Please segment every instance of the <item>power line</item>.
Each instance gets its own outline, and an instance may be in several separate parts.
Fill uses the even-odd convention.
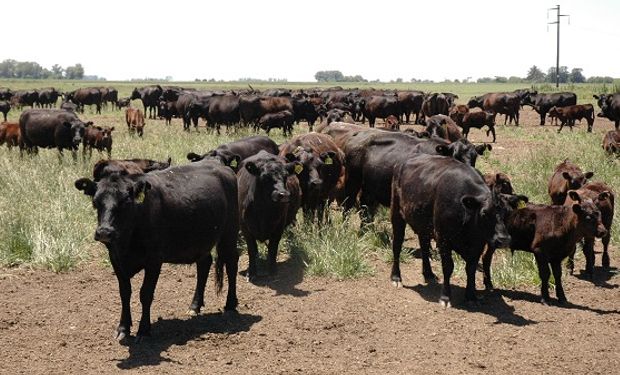
[[[557,26],[557,41],[556,62],[556,88],[559,87],[559,67],[560,45],[560,21],[561,17],[571,17],[569,15],[561,14],[560,11],[560,5],[558,4],[557,6],[553,8],[549,8],[548,11],[551,10],[556,10],[557,12],[557,21],[553,22],[548,22],[548,24],[556,24]],[[570,18],[569,19],[569,25],[570,23]]]

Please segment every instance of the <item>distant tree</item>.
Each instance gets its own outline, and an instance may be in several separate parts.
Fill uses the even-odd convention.
[[[81,64],[80,65],[79,63],[74,66],[68,66],[65,70],[65,77],[68,79],[82,79],[84,75],[84,69]]]
[[[561,66],[559,72],[559,82],[562,83],[567,83],[569,79],[569,75],[570,75],[567,67],[565,66]],[[546,81],[552,83],[556,82],[556,68],[554,67],[550,67],[547,72]]]
[[[510,76],[508,79],[508,83],[521,83],[523,82],[523,78],[515,76]]]
[[[334,70],[336,71],[320,71],[315,74],[315,79],[319,82],[338,82],[342,81],[344,77],[342,73],[340,71]]]
[[[506,77],[502,76],[495,76],[494,81],[497,83],[505,83],[509,80]]]
[[[482,77],[477,79],[477,83],[488,83],[493,82],[493,79],[489,77]]]
[[[399,77],[399,78],[396,79],[396,83],[402,83],[403,81],[403,79]]]
[[[586,80],[582,73],[583,69],[579,68],[573,68],[570,73],[569,78],[570,82],[575,83],[584,83]]]
[[[15,68],[17,61],[15,60],[10,59],[6,59],[0,63],[0,77],[5,78],[14,78],[15,76]]]
[[[544,82],[546,77],[545,73],[540,70],[536,65],[533,65],[528,71],[527,75],[525,79],[530,82]]]
[[[54,64],[51,69],[51,78],[57,79],[61,79],[63,76],[64,69],[58,64]]]
[[[588,83],[613,83],[614,81],[615,80],[611,77],[607,76],[604,77],[600,76],[590,76],[592,77],[588,77],[586,81]]]

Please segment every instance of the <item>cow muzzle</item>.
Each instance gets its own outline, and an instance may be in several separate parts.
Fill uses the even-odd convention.
[[[601,225],[600,224],[597,228],[596,238],[601,238],[607,235],[607,231],[605,227]]]
[[[95,240],[105,244],[108,244],[112,242],[117,238],[116,233],[114,229],[110,227],[105,226],[101,226],[96,229],[94,238]]]
[[[290,193],[287,191],[273,191],[271,197],[273,202],[280,203],[285,203],[289,202],[290,198]]]
[[[493,239],[493,246],[496,248],[506,248],[510,247],[511,238],[510,235],[495,235]]]

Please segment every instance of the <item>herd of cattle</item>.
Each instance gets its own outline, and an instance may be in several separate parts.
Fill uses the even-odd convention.
[[[92,178],[79,178],[74,186],[91,198],[98,215],[94,239],[106,245],[119,285],[122,307],[117,339],[129,336],[132,319],[130,314],[131,278],[142,269],[146,272],[139,296],[143,308],[137,337],[150,335],[150,308],[162,263],[197,264],[197,283],[189,311],[196,315],[204,305],[205,286],[212,261],[211,248],[216,247],[215,281],[218,291],[222,289],[225,269],[228,283],[226,310],[237,308],[236,282],[238,262],[237,240],[240,232],[247,243],[249,259],[247,278],[254,282],[260,275],[257,268],[257,242],[267,242],[269,275],[276,272],[278,247],[285,228],[294,223],[301,208],[304,220],[322,225],[329,221],[329,206],[339,204],[347,215],[358,209],[363,224],[370,222],[380,206],[389,207],[393,233],[391,281],[397,286],[402,285],[399,260],[407,224],[416,232],[422,251],[422,274],[429,281],[436,279],[430,264],[431,240],[435,241],[441,257],[443,280],[440,303],[450,306],[453,250],[465,260],[467,278],[466,301],[476,302],[475,273],[481,259],[485,288],[493,289],[490,268],[495,249],[504,248],[533,252],[540,273],[542,303],[550,302],[548,285],[551,272],[555,276],[557,301],[566,302],[561,279],[561,262],[568,257],[571,269],[577,242],[583,240],[587,275],[594,275],[594,238],[603,238],[603,267],[610,267],[608,248],[616,193],[603,182],[587,182],[594,176],[567,160],[557,166],[547,186],[552,205],[530,203],[526,196],[514,193],[509,176],[499,172],[483,176],[475,167],[478,156],[493,150],[490,144],[473,145],[466,137],[470,127],[488,126],[495,140],[494,120],[497,113],[518,124],[521,105],[531,105],[541,116],[542,125],[548,113],[571,127],[586,111],[590,131],[594,108],[577,104],[573,93],[541,94],[524,90],[512,93],[494,93],[470,99],[468,106],[455,105],[456,95],[447,93],[426,94],[414,91],[395,92],[333,89],[325,90],[249,92],[202,92],[171,87],[150,86],[134,90],[131,97],[111,102],[117,107],[128,106],[125,114],[128,127],[142,135],[145,117],[182,118],[186,131],[202,117],[211,126],[246,124],[264,128],[281,127],[288,134],[294,121],[305,120],[312,126],[320,119],[315,131],[295,136],[279,146],[268,136],[256,135],[221,145],[214,150],[188,153],[189,164],[171,166],[171,162],[143,159],[101,160],[95,164]],[[13,145],[32,151],[41,146],[75,151],[81,142],[97,149],[102,145],[111,154],[111,130],[80,120],[76,113],[87,105],[103,106],[101,89],[79,89],[61,96],[75,109],[26,109],[18,122],[0,124],[0,140],[8,140],[9,129],[15,137]],[[616,130],[609,133],[610,143],[618,151],[620,111],[620,95],[597,96],[602,115],[616,121]],[[409,121],[415,113],[417,123],[426,125],[423,131],[399,131],[398,124]],[[133,98],[142,100],[144,112],[128,105]],[[101,101],[84,100],[97,90]],[[384,127],[373,127],[377,118],[385,119]],[[354,122],[368,119],[370,128]],[[478,106],[483,111],[469,111]]]

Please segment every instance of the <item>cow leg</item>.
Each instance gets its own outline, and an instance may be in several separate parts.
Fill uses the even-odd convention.
[[[615,120],[615,130],[620,130],[620,118],[619,120]]]
[[[437,276],[433,273],[430,261],[431,249],[431,236],[427,233],[418,234],[419,242],[421,247],[422,257],[422,272],[426,283],[434,282],[437,280]]]
[[[140,300],[142,307],[142,313],[136,340],[138,343],[143,337],[150,336],[151,325],[150,318],[150,311],[154,293],[161,269],[161,264],[154,265],[151,265],[145,268],[144,280],[140,292]]]
[[[130,306],[130,300],[132,292],[130,277],[125,276],[116,260],[111,259],[112,266],[117,277],[119,288],[119,292],[121,300],[121,313],[119,323],[116,332],[116,339],[120,341],[127,337],[130,333],[130,329],[132,324],[132,320]]]
[[[279,243],[281,239],[282,231],[276,231],[277,233],[272,236],[269,240],[268,245],[268,264],[269,274],[272,276],[277,273],[277,258]]]
[[[469,127],[463,127],[463,134],[465,138],[466,139],[467,139],[469,131]]]
[[[586,261],[585,270],[586,275],[588,278],[592,278],[594,273],[595,256],[594,249],[594,238],[584,238],[583,250]]]
[[[97,103],[96,106],[96,112],[97,114],[101,114],[101,104]]]
[[[559,127],[558,132],[559,134],[563,128],[565,124],[565,122],[563,119],[560,125],[560,129]]]
[[[213,259],[211,254],[209,250],[204,258],[196,262],[197,270],[197,276],[195,292],[187,314],[194,316],[199,314],[201,309],[204,305],[204,292],[210,269]]]
[[[404,239],[406,224],[399,211],[399,209],[393,206],[391,213],[391,219],[393,238],[392,248],[393,254],[391,277],[392,284],[397,287],[402,287],[402,281],[400,269],[400,256]]]
[[[355,176],[347,175],[345,181],[345,198],[343,203],[344,207],[344,213],[348,214],[355,205],[357,200],[357,196],[361,188],[361,181],[362,177],[360,172],[360,174]],[[345,170],[345,173],[350,173],[350,170]]]
[[[572,250],[569,253],[566,263],[566,268],[569,272],[572,275],[574,271],[574,258],[576,250],[576,246],[573,246]]]
[[[244,233],[244,236],[246,240],[248,252],[249,263],[246,277],[248,282],[252,282],[256,279],[257,275],[257,265],[258,249],[256,239],[253,237]]]
[[[483,276],[483,280],[486,290],[490,292],[494,290],[494,287],[492,283],[491,273],[490,269],[492,261],[493,256],[496,249],[491,246],[487,246],[486,251],[482,254]]]
[[[554,276],[555,282],[556,295],[560,304],[565,304],[567,301],[563,288],[561,278],[562,280],[562,272],[561,261],[555,261],[551,263],[552,272]]]
[[[466,264],[465,266],[467,279],[466,285],[466,289],[465,298],[466,302],[477,302],[478,300],[476,295],[475,278],[476,271],[479,259],[478,257],[473,257],[465,260]]]
[[[451,292],[450,279],[454,269],[454,263],[452,257],[452,253],[450,249],[444,244],[440,244],[438,245],[440,252],[442,265],[443,277],[443,285],[441,294],[439,302],[444,307],[451,307],[450,299],[451,297]]]
[[[540,120],[540,125],[543,126],[545,125],[546,113],[542,113],[540,114],[541,122]]]
[[[487,138],[488,136],[489,131],[491,132],[493,137],[493,141],[491,142],[495,143],[496,141],[496,132],[494,126],[490,126],[488,131],[487,132]]]
[[[541,280],[541,302],[546,305],[548,304],[550,299],[548,290],[549,286],[549,281],[550,275],[549,264],[545,256],[539,255],[535,255],[536,262],[539,272],[539,276]]]
[[[235,311],[238,305],[236,289],[236,285],[238,269],[238,263],[239,255],[237,249],[238,229],[234,228],[228,235],[224,235],[223,237],[217,245],[217,250],[218,258],[222,261],[226,268],[227,280],[228,283],[226,303],[224,309],[227,311]]]

